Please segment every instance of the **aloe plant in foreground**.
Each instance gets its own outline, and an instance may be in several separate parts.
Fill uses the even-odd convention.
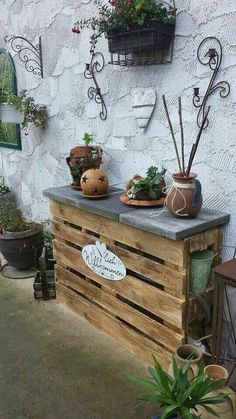
[[[204,371],[204,363],[200,364],[197,376],[191,380],[188,379],[188,372],[190,365],[190,360],[186,360],[186,362],[182,367],[178,367],[175,358],[172,359],[173,377],[166,373],[154,357],[154,367],[149,369],[150,377],[145,378],[131,375],[128,375],[128,379],[149,389],[152,392],[138,396],[137,399],[146,402],[150,401],[157,402],[162,412],[160,419],[168,419],[173,413],[178,413],[180,418],[185,419],[190,419],[199,418],[197,406],[202,406],[207,412],[219,417],[212,406],[223,402],[227,397],[227,393],[219,393],[217,397],[210,394],[213,391],[219,389],[225,385],[225,380],[212,380]]]

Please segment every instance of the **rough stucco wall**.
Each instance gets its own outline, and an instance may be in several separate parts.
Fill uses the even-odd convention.
[[[171,103],[171,114],[176,127],[178,128],[177,99],[181,94],[184,108],[185,133],[188,152],[197,132],[196,118],[197,112],[192,103],[192,93],[193,87],[199,86],[203,92],[209,81],[210,72],[197,62],[196,53],[199,43],[207,36],[217,36],[223,44],[223,61],[218,80],[227,80],[231,85],[231,94],[226,100],[214,95],[211,99],[212,107],[209,126],[202,138],[194,167],[203,185],[205,206],[225,211],[229,211],[232,215],[231,222],[226,231],[223,255],[225,259],[231,258],[236,241],[236,142],[235,138],[236,120],[235,108],[236,34],[235,28],[236,16],[236,0],[185,0],[177,0],[178,14],[173,64],[151,67],[123,68],[107,65],[98,78],[108,109],[108,119],[104,122],[99,119],[97,106],[87,98],[87,90],[91,82],[83,78],[84,65],[89,59],[89,31],[85,30],[79,36],[71,32],[72,23],[79,18],[91,16],[95,11],[91,0],[0,0],[0,46],[4,46],[3,37],[7,34],[18,34],[37,41],[37,36],[42,35],[44,70],[45,78],[41,79],[26,72],[17,58],[15,59],[19,88],[25,88],[34,96],[36,101],[47,105],[50,117],[48,127],[45,132],[32,128],[27,138],[22,134],[23,151],[13,151],[9,149],[0,149],[0,153],[3,157],[4,171],[8,184],[17,190],[26,214],[35,218],[48,218],[47,200],[42,196],[42,189],[71,182],[65,159],[71,147],[79,143],[84,131],[93,133],[98,144],[102,144],[105,152],[104,167],[109,173],[111,184],[121,184],[135,172],[145,173],[150,165],[165,165],[170,173],[177,169],[174,152],[165,117],[161,99],[163,93]],[[151,121],[145,133],[140,134],[132,111],[130,91],[133,87],[153,87],[157,94],[157,104]],[[108,62],[107,41],[103,38],[98,45]]]

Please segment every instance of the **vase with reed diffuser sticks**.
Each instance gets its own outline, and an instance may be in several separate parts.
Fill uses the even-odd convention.
[[[185,165],[184,138],[184,133],[182,117],[182,109],[181,98],[179,98],[179,110],[178,110],[180,122],[181,134],[181,160],[175,136],[166,102],[165,96],[163,96],[163,102],[172,138],[179,168],[179,172],[172,175],[173,179],[172,185],[167,190],[167,194],[165,203],[171,214],[177,217],[195,218],[201,209],[203,201],[202,197],[200,181],[196,179],[198,175],[191,172],[191,169],[196,152],[198,147],[202,132],[210,110],[210,106],[206,113],[195,142],[192,147],[187,167]]]

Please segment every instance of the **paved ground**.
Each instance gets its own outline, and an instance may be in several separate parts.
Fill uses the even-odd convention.
[[[32,294],[32,279],[16,280],[6,279],[0,276],[0,419],[36,418],[75,419],[149,419],[156,410],[154,406],[143,406],[133,409],[137,404],[133,397],[142,390],[126,380],[123,375],[126,372],[141,375],[146,374],[146,366],[108,337],[99,332],[92,326],[56,301],[44,302],[34,301]]]

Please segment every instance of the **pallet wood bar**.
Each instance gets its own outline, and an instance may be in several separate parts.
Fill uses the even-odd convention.
[[[151,363],[153,353],[164,368],[168,368],[173,353],[176,348],[187,341],[190,323],[202,319],[205,314],[195,297],[189,295],[189,278],[190,256],[193,251],[211,248],[218,253],[221,245],[222,226],[228,221],[229,215],[217,212],[205,211],[199,221],[175,219],[166,212],[153,217],[153,209],[140,210],[120,204],[119,197],[120,191],[113,189],[108,199],[97,201],[88,201],[78,192],[72,191],[69,186],[45,191],[45,195],[50,198],[50,209],[53,217],[52,230],[54,237],[54,256],[57,263],[55,269],[57,285],[57,298],[85,318],[96,327],[113,338],[120,344],[147,362]],[[117,281],[108,280],[98,275],[86,265],[82,257],[82,248],[89,244],[94,244],[96,240],[105,243],[108,249],[119,257],[126,267],[127,275],[123,280]],[[208,288],[207,297],[210,304],[212,300],[212,288]]]

